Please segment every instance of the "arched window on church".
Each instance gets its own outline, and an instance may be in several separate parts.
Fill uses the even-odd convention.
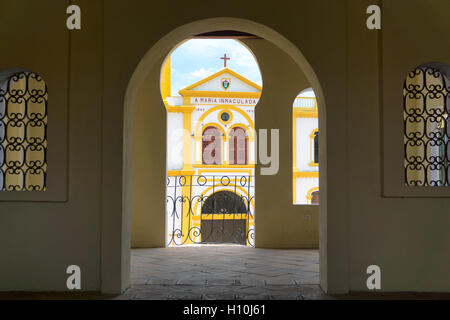
[[[37,74],[29,71],[15,70],[7,70],[0,73],[0,191],[46,191],[47,151],[47,108],[48,92],[46,82]]]
[[[319,132],[317,131],[315,131],[313,137],[313,149],[312,151],[313,155],[313,159],[312,159],[314,164],[318,164],[319,162]]]
[[[203,164],[210,165],[217,165],[222,164],[222,132],[218,128],[213,126],[209,126],[203,131],[202,140],[202,158]]]
[[[245,129],[241,127],[235,127],[230,130],[229,137],[229,165],[244,165],[248,164],[247,147],[248,143],[247,138],[247,134]]]
[[[319,192],[318,190],[313,192],[311,194],[311,204],[319,204]]]
[[[450,66],[438,63],[430,63],[419,66],[409,73],[404,83],[403,89],[404,141],[404,152],[405,184],[409,186],[450,186],[450,146],[449,142],[450,130],[448,123],[448,115],[450,111]]]

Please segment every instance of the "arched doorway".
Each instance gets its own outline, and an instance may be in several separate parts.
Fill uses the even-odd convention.
[[[203,204],[201,210],[201,243],[230,243],[246,245],[247,240],[249,213],[245,202],[244,197],[230,191],[217,191],[210,195]]]

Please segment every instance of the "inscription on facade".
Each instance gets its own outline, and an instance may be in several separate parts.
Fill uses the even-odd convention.
[[[257,104],[259,99],[251,98],[231,98],[209,97],[194,97],[192,98],[191,99],[191,104],[216,104],[243,105],[255,105]]]

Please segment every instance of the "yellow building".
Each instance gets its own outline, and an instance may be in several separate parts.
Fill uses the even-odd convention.
[[[296,98],[293,104],[293,198],[293,204],[319,204],[319,158],[318,147],[319,138],[317,102],[312,87],[302,91]]]

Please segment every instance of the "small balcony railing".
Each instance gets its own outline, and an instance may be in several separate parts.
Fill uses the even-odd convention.
[[[298,97],[294,100],[293,107],[296,108],[317,108],[317,103],[316,98],[312,97]]]

